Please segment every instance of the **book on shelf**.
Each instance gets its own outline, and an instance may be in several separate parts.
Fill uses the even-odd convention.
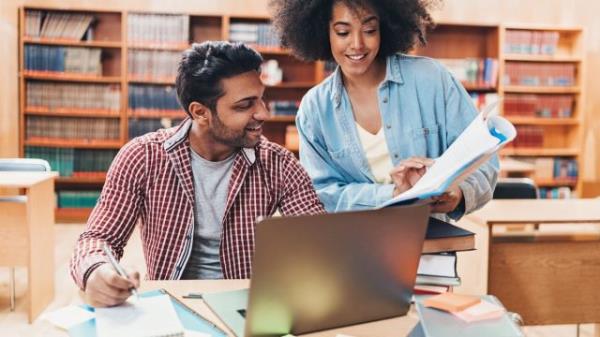
[[[538,189],[540,199],[568,199],[572,197],[572,192],[571,188],[566,186],[561,186],[563,187],[558,187],[548,188],[542,187]]]
[[[105,177],[107,171],[112,161],[117,154],[117,150],[90,149],[57,148],[49,147],[25,146],[25,158],[37,158],[46,160],[53,171],[58,171],[61,177],[76,177],[99,178]]]
[[[100,197],[101,191],[97,190],[92,191],[88,190],[83,191],[79,190],[75,191],[67,190],[60,190],[57,194],[57,203],[59,208],[92,208],[96,205],[97,201]]]
[[[128,42],[130,46],[142,47],[150,45],[153,46],[187,46],[189,43],[189,32],[190,18],[188,15],[170,14],[163,14],[129,13],[127,23]]]
[[[542,148],[544,145],[544,129],[542,126],[528,125],[517,125],[516,128],[518,135],[512,143],[511,146],[515,148]]]
[[[495,87],[498,79],[498,60],[491,58],[472,58],[450,59],[440,58],[436,59],[443,64],[453,75],[457,80],[466,85],[472,86],[489,87]]]
[[[443,194],[451,187],[457,185],[465,179],[482,164],[489,160],[498,150],[515,138],[517,133],[514,126],[508,121],[502,117],[497,115],[497,101],[486,107],[483,112],[478,114],[469,125],[439,158],[435,159],[434,163],[413,187],[384,203],[381,207],[397,206],[407,204],[432,202],[432,198]]]
[[[76,110],[85,111],[92,113],[100,111],[111,112],[118,116],[120,108],[120,86],[115,84],[77,84],[59,83],[36,81],[30,80],[26,82],[26,110],[45,111],[51,112],[58,111],[66,112]]]
[[[132,80],[155,80],[175,83],[175,76],[177,73],[178,64],[181,57],[181,52],[177,51],[155,50],[130,49],[128,52],[128,77]]]
[[[545,118],[569,118],[573,116],[574,99],[574,95],[557,95],[553,94],[549,95],[529,94],[506,94],[504,98],[504,116],[511,116]]]
[[[128,92],[129,98],[128,102],[131,116],[156,116],[162,114],[172,114],[179,113],[183,119],[185,115],[179,104],[175,87],[170,85],[135,85],[131,84]]]
[[[473,102],[473,103],[478,110],[482,110],[486,106],[490,104],[499,100],[499,95],[496,93],[485,93],[473,92],[469,92],[469,94]]]
[[[182,121],[184,116],[180,119],[163,118],[145,119],[147,118],[142,119],[130,118],[128,125],[128,134],[130,140],[136,137],[141,136],[147,133],[156,131],[156,130],[164,128],[169,128],[178,124]]]
[[[260,47],[273,48],[280,48],[280,44],[279,39],[273,28],[272,24],[268,23],[259,23],[237,22],[231,22],[229,32],[229,40],[233,42],[240,42]]]
[[[273,116],[295,116],[299,108],[300,101],[296,100],[274,100],[269,102],[269,109]]]
[[[24,50],[25,56],[25,70],[30,73],[68,73],[98,76],[102,76],[102,66],[101,59],[102,51],[100,48],[76,47],[46,46],[40,45],[26,45]]]
[[[555,55],[557,51],[560,34],[556,31],[521,30],[516,30],[510,29],[506,31],[505,35],[504,52],[510,54],[549,55]]]
[[[98,140],[120,140],[120,120],[113,118],[89,118],[67,117],[26,116],[26,139],[45,139],[49,140],[56,139],[75,139]]]
[[[533,178],[537,180],[552,181],[560,181],[575,182],[578,177],[578,162],[576,159],[565,157],[522,157],[520,160],[527,163],[532,164],[535,169],[534,171]]]
[[[557,63],[559,64],[547,63],[515,62],[509,61],[505,65],[504,85],[528,86],[559,87],[569,87],[575,85],[575,77],[576,65],[571,63]]]
[[[87,14],[56,12],[48,12],[37,10],[26,10],[25,15],[25,33],[26,37],[78,41],[84,39],[91,29],[91,25],[94,20],[94,15]]]

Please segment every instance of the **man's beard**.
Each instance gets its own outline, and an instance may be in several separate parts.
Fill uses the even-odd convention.
[[[220,119],[217,114],[213,114],[213,126],[209,131],[212,137],[216,140],[221,143],[232,147],[245,148],[249,148],[253,147],[257,144],[258,140],[253,140],[246,137],[246,133],[247,133],[245,128],[239,131],[228,129]]]

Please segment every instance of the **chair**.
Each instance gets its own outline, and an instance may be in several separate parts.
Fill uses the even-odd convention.
[[[39,172],[42,171],[51,171],[50,166],[47,161],[41,159],[21,158],[16,158],[14,159],[0,159],[0,172],[5,171]],[[15,266],[9,266],[9,273],[10,283],[9,287],[10,295],[10,310],[14,311],[15,307],[16,291],[15,270]],[[26,197],[24,196],[0,196],[0,202],[5,201],[11,201],[26,202]]]
[[[537,199],[539,196],[538,189],[533,180],[528,178],[500,178],[497,184],[493,194],[493,199]]]

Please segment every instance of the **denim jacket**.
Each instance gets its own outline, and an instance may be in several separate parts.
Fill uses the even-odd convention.
[[[477,113],[470,97],[460,83],[438,62],[429,58],[395,54],[386,59],[386,77],[378,88],[378,100],[385,137],[393,165],[412,156],[438,158],[472,121]],[[335,72],[320,84],[313,88],[303,97],[296,120],[300,141],[300,161],[311,177],[320,199],[329,212],[375,208],[392,197],[394,184],[376,184],[363,150],[356,127],[348,94],[343,85],[341,71],[338,66]],[[464,195],[464,209],[457,209],[447,215],[456,219],[481,207],[491,199],[496,182],[499,168],[497,157],[493,157],[459,185]]]

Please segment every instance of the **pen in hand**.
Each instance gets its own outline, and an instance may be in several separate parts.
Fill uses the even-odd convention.
[[[128,275],[125,270],[121,267],[112,253],[111,249],[105,244],[104,243],[103,248],[103,249],[109,260],[111,264],[115,270],[120,276],[125,278],[129,280],[130,279]],[[136,296],[136,299],[138,297],[138,293],[136,289],[134,287],[130,288],[131,293]]]

